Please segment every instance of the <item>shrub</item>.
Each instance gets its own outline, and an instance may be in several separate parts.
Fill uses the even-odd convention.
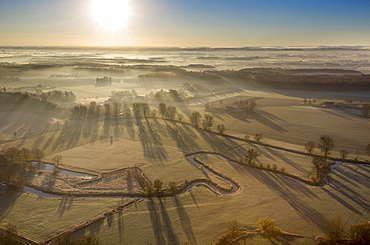
[[[240,234],[241,224],[240,222],[236,220],[233,220],[229,222],[228,223],[227,225],[228,229],[229,232],[233,238],[238,237]]]
[[[360,224],[355,224],[351,225],[350,232],[350,236],[352,240],[353,244],[370,244],[370,223],[358,223]]]
[[[282,166],[281,165],[280,170],[283,174],[285,172],[285,168],[286,167]]]
[[[278,167],[277,164],[273,164],[272,167],[273,170],[276,171]]]
[[[273,237],[280,234],[281,233],[280,228],[278,228],[274,219],[271,219],[268,217],[264,218],[259,219],[258,224],[259,224],[259,228],[261,231],[261,233],[269,237]]]
[[[341,218],[334,218],[328,220],[326,230],[327,240],[331,243],[335,244],[339,241],[343,240],[343,239],[345,235],[345,231],[343,222]]]

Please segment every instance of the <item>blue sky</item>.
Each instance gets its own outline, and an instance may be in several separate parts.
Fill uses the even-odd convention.
[[[105,46],[117,45],[122,46],[179,46],[183,47],[194,46],[293,46],[336,45],[357,45],[370,46],[370,0],[279,0],[223,0],[130,0],[131,14],[126,27],[113,33],[96,23],[91,13],[92,0],[0,0],[0,45],[50,45],[67,46],[71,45],[88,46],[94,45]]]

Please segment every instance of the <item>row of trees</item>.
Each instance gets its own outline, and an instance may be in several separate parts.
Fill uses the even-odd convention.
[[[324,155],[325,159],[329,155],[334,147],[334,140],[328,135],[324,135],[320,137],[319,142],[318,144],[312,141],[308,141],[304,146],[307,152],[307,153],[312,154],[315,147],[317,146]]]
[[[23,164],[31,160],[31,159],[35,159],[39,162],[43,159],[45,155],[43,151],[37,148],[30,150],[27,148],[9,147],[4,150],[4,155],[6,159],[8,164],[18,163],[19,164]]]
[[[370,244],[370,223],[360,223],[351,225],[349,230],[346,229],[343,220],[338,217],[334,218],[328,220],[326,226],[325,232],[325,236],[318,236],[315,238],[316,244],[352,244],[361,245]]]
[[[234,242],[243,235],[243,230],[245,230],[243,227],[242,223],[237,220],[232,220],[227,223],[227,233],[223,234],[218,240],[215,244],[219,245],[228,244],[235,244],[232,242]],[[282,233],[281,229],[276,225],[276,221],[275,220],[268,217],[264,218],[260,218],[258,222],[258,231],[260,231],[262,235],[263,235],[270,239]]]
[[[324,154],[324,158],[328,158],[326,157],[331,154],[331,152],[334,147],[335,146],[334,141],[329,135],[324,135],[320,137],[319,142],[317,145],[315,142],[311,141],[306,142],[304,146],[308,154],[313,154],[313,152],[316,147]],[[346,159],[349,153],[347,149],[342,149],[341,148],[340,153],[342,159]],[[366,154],[367,153],[370,157],[370,141],[365,147]]]
[[[236,108],[243,111],[247,113],[250,113],[254,111],[257,106],[257,105],[256,101],[252,100],[253,101],[243,100],[238,100],[240,101],[235,101],[231,103],[228,103],[226,107],[227,108],[231,107],[232,108]],[[212,104],[207,102],[205,105],[204,104],[206,110],[210,109],[212,108]],[[223,104],[222,100],[219,101],[221,107]]]
[[[192,112],[190,116],[189,117],[190,122],[193,127],[198,128],[200,127],[200,122],[201,124],[203,129],[209,131],[211,131],[211,127],[213,126],[214,122],[214,116],[210,114],[206,114],[202,117],[200,113],[198,112]],[[225,128],[224,124],[223,126],[218,126],[218,129],[220,133],[223,133],[225,129]]]

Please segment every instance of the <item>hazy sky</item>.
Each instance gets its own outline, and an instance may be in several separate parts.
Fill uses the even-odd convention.
[[[92,0],[0,0],[0,46],[46,45],[51,46],[68,46],[72,45],[85,46],[163,46],[180,47],[203,46],[297,46],[322,45],[357,45],[370,46],[370,0],[130,0],[131,12],[125,28],[112,32],[101,26],[95,20],[91,10]]]

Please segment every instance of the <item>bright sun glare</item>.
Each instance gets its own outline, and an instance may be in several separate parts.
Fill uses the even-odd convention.
[[[101,26],[110,31],[114,32],[126,27],[130,13],[129,0],[94,0],[92,6],[92,13],[94,18]]]

